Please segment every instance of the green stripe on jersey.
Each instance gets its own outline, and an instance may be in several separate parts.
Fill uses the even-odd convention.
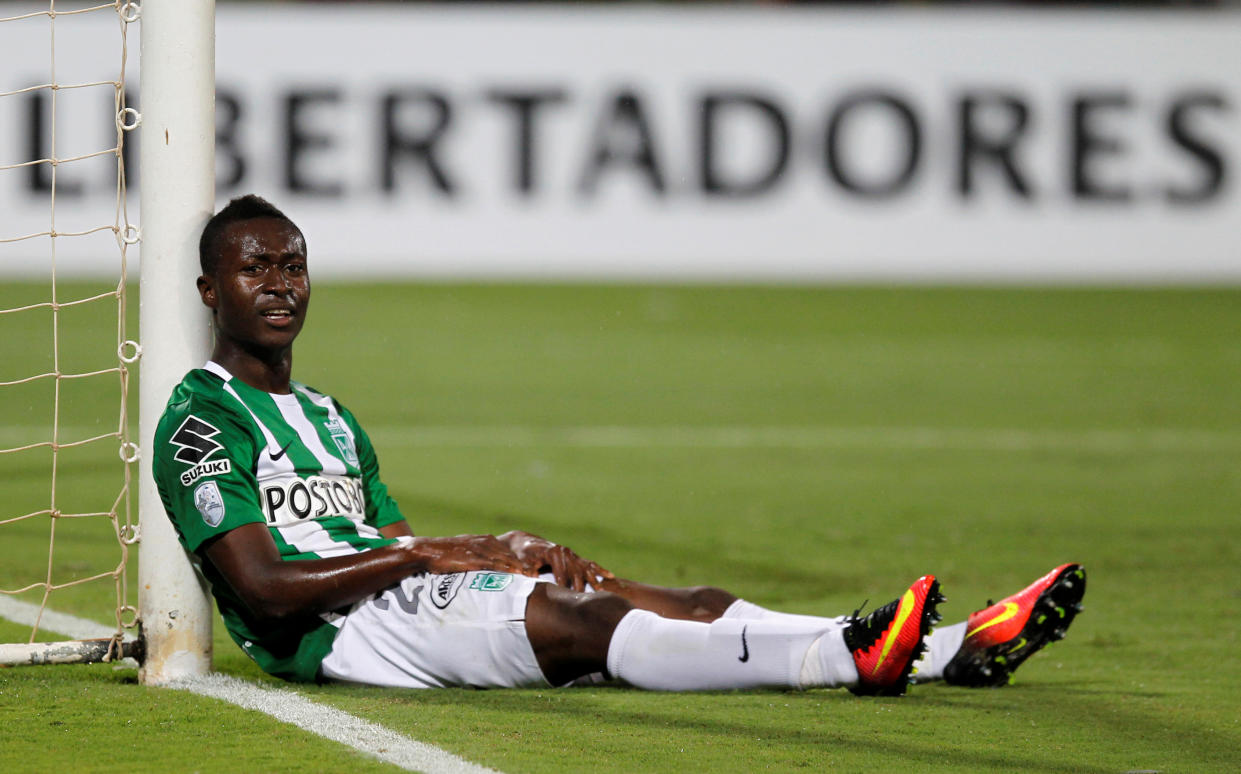
[[[345,464],[347,475],[361,475],[353,432],[332,406],[330,398],[316,394],[322,404],[316,402],[308,393],[314,392],[304,385],[294,382],[293,391],[305,416],[315,418],[312,423],[323,446],[327,451]]]
[[[314,452],[306,445],[296,427],[286,418],[276,396],[249,386],[234,377],[228,384],[242,400],[245,405],[274,439],[275,448],[270,450],[276,454],[282,449],[302,477],[323,472],[324,464]],[[317,429],[314,414],[308,415],[299,396],[294,404],[297,410],[295,417],[310,429],[314,429],[314,436],[321,439],[321,434]],[[327,452],[345,464],[338,453],[324,445]]]
[[[321,517],[314,520],[314,524],[326,531],[325,542],[329,540],[336,543],[343,543],[360,552],[385,546],[394,543],[393,539],[383,537],[367,538],[358,533],[356,524],[346,517]],[[286,540],[278,527],[270,529],[280,551],[282,559],[286,561],[323,558],[322,554],[307,550],[300,550]]]

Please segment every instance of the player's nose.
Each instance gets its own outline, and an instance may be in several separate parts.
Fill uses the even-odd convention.
[[[291,289],[292,285],[289,279],[279,266],[272,266],[265,273],[262,288],[265,292],[269,292],[277,294],[287,294]]]

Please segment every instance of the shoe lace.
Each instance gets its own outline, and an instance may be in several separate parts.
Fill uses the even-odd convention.
[[[891,621],[892,616],[900,600],[895,600],[874,610],[863,617],[861,613],[869,600],[865,600],[853,613],[848,619],[848,625],[843,634],[847,645],[851,650],[866,649],[881,637]]]

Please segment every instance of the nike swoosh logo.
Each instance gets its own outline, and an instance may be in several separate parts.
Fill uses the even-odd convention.
[[[912,612],[915,602],[915,597],[912,590],[907,590],[902,598],[896,615],[883,644],[880,655],[872,670],[872,675],[876,674],[883,664],[897,640],[905,622]]]
[[[965,639],[967,639],[990,627],[1003,623],[1015,617],[1018,613],[1020,609],[1020,604],[1013,602],[1006,602],[1004,611],[983,624],[968,632]]]
[[[292,441],[290,441],[276,453],[268,451],[270,459],[274,462],[279,460],[284,456],[291,445]]]
[[[749,658],[748,643],[747,645],[746,634],[748,626],[743,626],[741,634],[743,649],[742,655],[738,657],[738,660],[743,663],[748,662]]]

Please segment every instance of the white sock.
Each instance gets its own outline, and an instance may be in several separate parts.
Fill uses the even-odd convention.
[[[758,620],[781,621],[789,623],[801,622],[811,627],[817,627],[821,630],[836,628],[844,628],[848,623],[848,616],[842,616],[831,618],[787,613],[768,609],[742,599],[738,599],[722,613],[721,618],[732,618],[746,620]]]
[[[632,610],[620,621],[613,635],[607,658],[608,673],[641,689],[673,691],[742,689],[763,687],[790,688],[845,685],[857,680],[856,670],[840,629],[814,630],[799,622],[722,618],[709,624],[663,618],[649,611]]]
[[[914,678],[919,683],[942,679],[945,668],[960,648],[966,633],[967,622],[960,623],[936,628],[926,639],[926,650],[922,657],[913,664],[917,672]]]

